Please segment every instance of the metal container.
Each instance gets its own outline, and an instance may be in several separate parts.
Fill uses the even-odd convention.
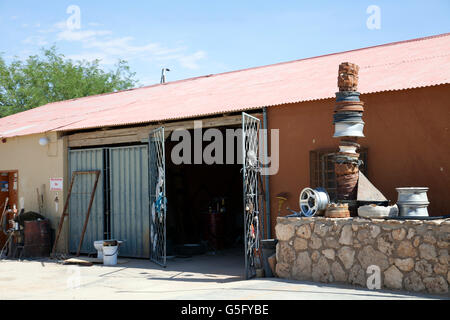
[[[355,101],[359,102],[360,100],[360,93],[356,91],[341,91],[336,93],[336,102],[351,101]]]
[[[357,147],[355,146],[341,146],[340,144],[339,148],[340,148],[339,152],[343,153],[347,153],[356,154]]]
[[[397,203],[399,210],[400,216],[405,217],[412,217],[417,216],[421,217],[425,216],[429,216],[427,208],[429,204],[427,196],[428,187],[401,187],[396,189],[398,193],[398,199]]]
[[[364,127],[364,122],[362,121],[358,121],[360,122],[339,122],[335,123],[335,132],[333,137],[344,137],[348,136],[355,137],[364,137],[363,131]]]
[[[51,246],[51,242],[50,225],[49,220],[25,221],[24,226],[24,242],[23,257],[46,257],[50,255]]]
[[[411,202],[412,204],[419,203],[428,203],[427,192],[430,189],[427,187],[403,187],[401,188],[396,188],[396,189],[398,193],[398,203],[410,204]]]
[[[362,112],[348,111],[341,111],[343,112],[338,112],[333,115],[333,123],[335,124],[339,122],[362,122],[362,118],[363,114]]]
[[[397,204],[399,208],[399,212],[401,217],[415,217],[413,216],[421,217],[425,217],[429,216],[427,208],[428,207],[428,203],[418,204],[403,204],[397,203]]]
[[[336,102],[335,105],[335,112],[341,112],[352,111],[363,112],[364,110],[364,102],[360,101],[343,101],[339,102]]]

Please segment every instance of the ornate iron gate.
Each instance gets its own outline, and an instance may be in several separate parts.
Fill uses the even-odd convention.
[[[149,176],[150,220],[150,256],[151,260],[160,265],[166,267],[166,192],[165,188],[166,184],[165,169],[165,151],[164,144],[165,140],[164,131],[164,127],[160,127],[150,133],[149,140]]]
[[[246,279],[250,279],[256,275],[256,269],[262,265],[260,250],[260,224],[261,218],[260,205],[258,188],[261,171],[260,172],[259,149],[259,140],[260,120],[243,112],[242,119],[243,176],[244,213],[244,219],[245,233],[244,237],[245,245],[245,267]]]

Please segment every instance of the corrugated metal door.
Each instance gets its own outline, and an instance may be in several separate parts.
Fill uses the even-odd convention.
[[[149,212],[148,185],[148,147],[146,146],[134,146],[115,148],[110,148],[110,191],[111,211],[110,215],[111,221],[111,239],[124,240],[124,243],[120,246],[119,255],[129,257],[149,258],[150,254],[149,247],[150,234],[149,236],[149,225],[150,221]]]
[[[100,170],[101,174],[98,183],[93,204],[92,206],[89,220],[80,252],[84,254],[96,252],[93,243],[96,240],[103,240],[103,218],[104,214],[103,191],[103,149],[86,149],[84,150],[69,150],[69,164],[70,180],[74,171],[83,171]],[[80,239],[92,190],[95,182],[95,174],[90,175],[77,175],[73,187],[69,207],[69,221],[70,229],[69,246],[70,252],[76,252]]]

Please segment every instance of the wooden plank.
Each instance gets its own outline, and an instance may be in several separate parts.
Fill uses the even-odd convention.
[[[70,185],[68,191],[67,197],[64,206],[63,212],[60,219],[56,236],[51,254],[51,258],[55,256],[57,244],[62,230],[62,225],[63,227],[65,217],[68,216],[68,208],[71,196],[72,189],[75,179],[75,175],[73,175],[71,179]]]
[[[93,264],[93,262],[86,259],[80,258],[71,258],[63,261],[63,265],[75,265],[92,266]]]
[[[87,211],[84,225],[82,231],[77,252],[77,257],[80,255],[81,247],[84,239],[85,233],[88,223],[93,202],[95,195],[100,174],[100,170],[96,171],[95,170],[96,179],[95,177],[95,182],[93,187],[89,204]],[[78,172],[74,172],[75,174]]]
[[[134,127],[118,129],[104,130],[99,130],[92,132],[86,132],[73,134],[68,136],[68,143],[69,147],[77,147],[103,145],[119,144],[124,143],[140,142],[147,139],[150,131],[164,125],[165,131],[169,133],[177,129],[182,129],[189,130],[194,128],[194,120],[176,122],[156,124],[142,127]],[[202,127],[206,128],[223,126],[238,125],[242,123],[241,115],[235,116],[225,116],[214,118],[202,119]],[[254,115],[258,116],[259,114]]]

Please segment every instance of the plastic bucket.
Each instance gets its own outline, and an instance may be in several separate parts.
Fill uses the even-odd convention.
[[[103,246],[103,264],[106,265],[112,266],[113,265],[117,265],[117,259],[119,247],[117,246]]]

